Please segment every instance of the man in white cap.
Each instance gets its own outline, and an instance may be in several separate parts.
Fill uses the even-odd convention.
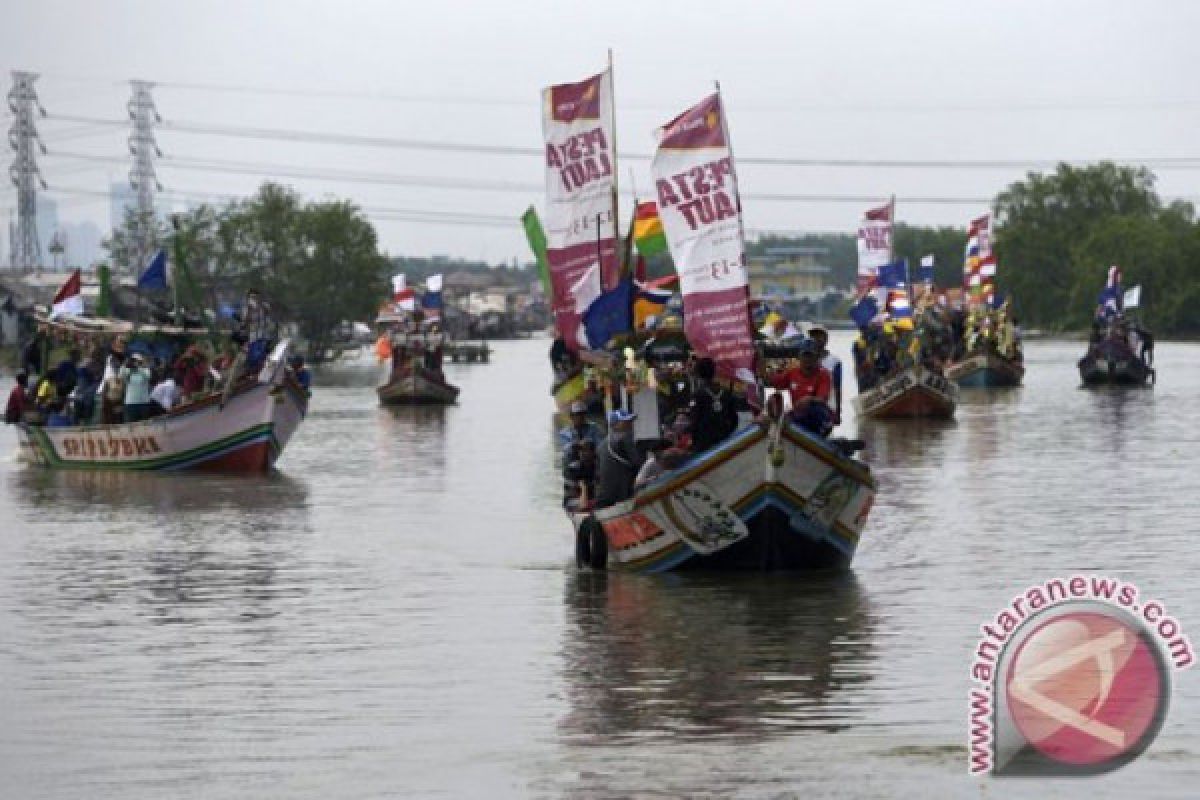
[[[587,416],[588,406],[583,401],[577,400],[570,405],[570,425],[559,434],[565,454],[574,445],[586,440],[590,440],[598,453],[603,437],[597,425],[589,421]]]
[[[123,401],[124,411],[124,421],[128,423],[140,421],[150,416],[151,373],[147,366],[145,357],[140,353],[133,353],[120,371],[119,376],[125,392]]]
[[[636,478],[642,462],[633,439],[632,423],[636,415],[623,409],[611,411],[608,417],[609,433],[597,453],[596,477],[597,487],[596,506],[602,508],[613,505],[627,499],[633,495]]]

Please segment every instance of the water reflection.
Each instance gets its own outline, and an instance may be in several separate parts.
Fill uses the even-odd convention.
[[[854,722],[859,706],[841,695],[873,679],[875,620],[863,588],[852,574],[810,576],[801,581],[792,576],[675,575],[664,578],[572,572],[566,584],[567,624],[564,670],[571,710],[561,727],[570,738],[645,736],[649,735],[759,738],[801,729],[837,732]]]
[[[896,467],[907,467],[916,464],[926,467],[939,465],[945,459],[948,436],[958,425],[956,420],[921,419],[889,420],[861,419],[858,423],[858,436],[866,444],[862,457],[873,469]]]
[[[119,509],[167,514],[232,511],[252,515],[292,515],[307,508],[309,489],[305,482],[280,472],[246,476],[197,472],[146,472],[55,470],[28,467],[8,472],[8,482],[13,491],[22,497],[21,510],[61,513],[91,510],[108,516]]]

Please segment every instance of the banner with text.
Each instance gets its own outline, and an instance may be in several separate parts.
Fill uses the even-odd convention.
[[[552,287],[552,301],[556,325],[572,348],[576,347],[579,321],[584,309],[576,309],[570,290],[590,267],[600,261],[603,289],[613,288],[619,277],[615,188],[616,160],[613,132],[614,116],[611,72],[607,70],[582,82],[551,86],[543,90],[543,129],[545,141],[546,212],[545,217],[546,253]]]
[[[860,295],[876,287],[879,267],[892,262],[892,244],[893,202],[883,206],[868,210],[859,226],[857,237],[858,265],[857,280],[857,289]]]
[[[685,334],[698,355],[713,358],[721,375],[732,378],[740,369],[753,369],[754,351],[747,300],[747,275],[735,171],[719,94],[713,94],[665,125],[658,131],[659,144],[651,165],[660,217],[679,277],[684,302]]]

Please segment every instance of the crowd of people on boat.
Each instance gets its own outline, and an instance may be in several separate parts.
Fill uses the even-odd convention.
[[[806,336],[789,334],[787,341],[765,337],[759,350],[759,379],[731,381],[719,379],[713,359],[691,355],[664,359],[655,356],[652,340],[643,349],[635,369],[646,377],[643,384],[654,389],[654,401],[647,411],[654,418],[633,436],[638,416],[629,388],[620,380],[609,381],[603,389],[594,374],[586,379],[586,387],[570,407],[570,423],[561,433],[564,504],[570,510],[602,508],[624,501],[666,472],[677,468],[694,456],[719,446],[738,430],[743,421],[764,414],[775,416],[786,413],[794,424],[818,437],[828,437],[842,417],[841,362],[828,351],[828,332],[815,325]],[[576,355],[559,337],[551,348],[551,362],[560,380],[583,369]],[[765,345],[787,345],[783,350]]]
[[[1112,353],[1116,355],[1125,355],[1142,362],[1147,368],[1153,365],[1154,338],[1151,332],[1144,328],[1136,318],[1123,312],[1107,313],[1099,310],[1094,318],[1089,336],[1089,349],[1086,357],[1097,358],[1103,353]]]
[[[373,349],[379,364],[389,365],[389,376],[416,364],[432,372],[441,374],[446,340],[439,319],[426,317],[418,310],[401,318],[379,320],[376,324],[380,332]]]
[[[1023,359],[1020,330],[1007,301],[997,308],[983,307],[964,309],[931,303],[919,308],[913,317],[888,319],[881,315],[861,326],[852,348],[858,391],[864,392],[908,369],[920,365],[940,375],[947,366],[980,352],[993,352],[1018,363]]]
[[[135,335],[111,335],[82,331],[57,330],[48,325],[28,341],[22,352],[22,362],[6,404],[5,423],[15,424],[19,422],[55,427],[133,423],[162,415],[226,387],[240,376],[258,374],[275,342],[276,332],[267,307],[252,289],[247,295],[244,314],[237,316],[238,327],[219,351],[207,340],[184,342],[177,338],[146,340]],[[312,379],[302,356],[294,353],[287,364],[300,386],[308,391]],[[66,353],[55,365],[42,364],[50,353],[66,345]]]

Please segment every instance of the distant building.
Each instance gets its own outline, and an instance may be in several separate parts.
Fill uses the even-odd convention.
[[[801,298],[817,301],[833,288],[831,281],[832,268],[820,262],[828,255],[828,249],[820,247],[781,246],[768,248],[765,255],[749,258],[749,281],[752,297],[775,297],[781,299]]]

